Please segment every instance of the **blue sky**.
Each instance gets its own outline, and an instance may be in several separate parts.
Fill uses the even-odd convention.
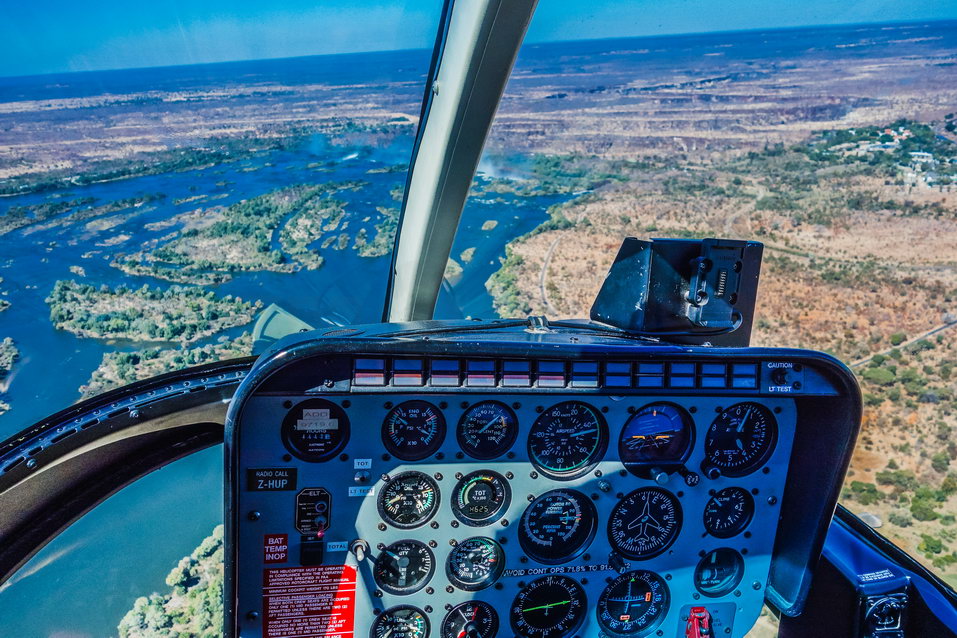
[[[440,0],[27,0],[0,0],[0,76],[168,65],[360,51],[431,47],[438,19]],[[534,42],[864,22],[957,19],[957,0],[672,0],[541,0],[527,40]]]

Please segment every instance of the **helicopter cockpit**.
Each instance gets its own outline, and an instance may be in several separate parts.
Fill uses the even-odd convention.
[[[316,6],[143,7],[119,21],[109,0],[95,7],[63,7],[59,16],[19,6],[0,30],[0,132],[0,486],[0,635],[48,637],[413,638],[894,637],[957,635],[957,560],[953,356],[955,269],[948,250],[957,240],[957,21],[957,12],[929,3],[904,11],[861,0],[841,9],[824,0],[795,11],[776,1],[732,11],[708,1],[657,6],[602,0],[590,7],[520,0],[321,2]],[[47,19],[82,35],[42,35]]]

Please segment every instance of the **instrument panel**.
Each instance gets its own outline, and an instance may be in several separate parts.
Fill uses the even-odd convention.
[[[262,380],[234,407],[229,458],[232,480],[227,499],[233,515],[233,635],[398,638],[534,638],[688,636],[691,625],[706,623],[716,635],[744,636],[758,618],[767,592],[793,445],[800,424],[795,396],[742,389],[725,393],[705,388],[643,391],[608,387],[607,375],[583,392],[574,389],[567,377],[559,387],[506,387],[503,362],[493,364],[495,384],[469,388],[465,374],[453,389],[423,378],[421,388],[402,385],[405,358],[387,363],[391,379],[371,387],[356,382],[369,355],[326,356],[305,367],[315,378],[295,383]],[[327,383],[333,369],[348,372]]]

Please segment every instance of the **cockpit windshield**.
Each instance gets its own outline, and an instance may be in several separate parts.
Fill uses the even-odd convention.
[[[255,3],[130,5],[106,1],[93,3],[17,3],[5,8],[0,33],[0,368],[0,438],[78,400],[133,381],[187,366],[252,353],[256,318],[267,316],[294,332],[301,325],[320,326],[380,320],[388,274],[389,258],[442,3],[388,2]]]

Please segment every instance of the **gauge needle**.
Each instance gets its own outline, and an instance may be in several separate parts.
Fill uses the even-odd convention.
[[[394,497],[387,502],[388,505],[391,505],[403,499],[404,495],[401,494]]]
[[[561,601],[538,606],[522,610],[523,612],[527,612],[545,609],[549,609],[556,606],[568,604],[572,601],[566,599],[565,601]]]
[[[574,433],[571,434],[570,437],[578,437],[593,433],[597,431],[597,429],[589,429],[591,430],[586,430]]]
[[[481,428],[478,433],[483,433],[496,423],[496,422],[501,419],[504,423],[504,418],[494,418]]]
[[[745,414],[740,420],[736,430],[739,434],[742,432],[745,424],[751,412],[751,408],[749,408]]]
[[[383,634],[382,638],[388,638],[390,637],[394,631],[394,629],[395,628],[391,627]]]

